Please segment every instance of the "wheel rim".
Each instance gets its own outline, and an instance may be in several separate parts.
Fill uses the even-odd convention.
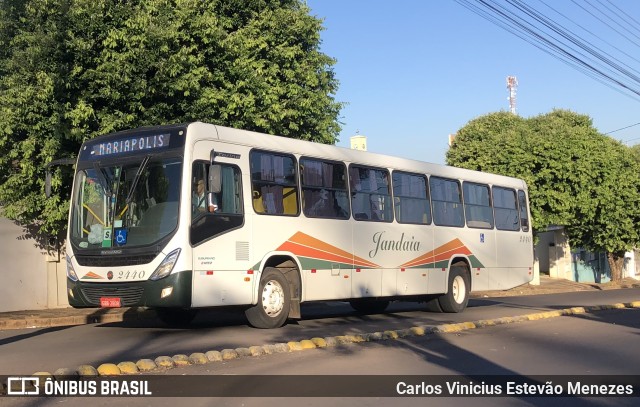
[[[282,287],[278,282],[274,280],[269,280],[265,285],[262,292],[262,302],[263,308],[267,316],[272,317],[272,318],[278,316],[282,311],[284,307],[284,303],[285,297],[284,291]]]
[[[457,304],[462,304],[465,298],[466,294],[466,289],[464,279],[460,276],[456,276],[452,283],[452,296],[454,300]]]

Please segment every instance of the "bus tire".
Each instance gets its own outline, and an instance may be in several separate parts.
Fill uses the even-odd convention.
[[[465,267],[455,266],[450,269],[448,284],[448,292],[437,299],[443,311],[449,313],[458,313],[464,310],[468,304],[470,288],[469,275]]]
[[[196,309],[168,308],[158,308],[155,310],[157,316],[162,322],[171,327],[181,327],[188,326],[198,314]]]
[[[263,272],[260,281],[257,304],[249,308],[245,311],[245,315],[251,325],[256,328],[267,329],[282,327],[288,318],[291,301],[291,297],[289,285],[287,280],[283,273],[277,268],[267,267]]]
[[[349,301],[352,308],[361,313],[366,314],[372,314],[381,313],[385,311],[391,301],[387,300],[365,299],[354,299]]]

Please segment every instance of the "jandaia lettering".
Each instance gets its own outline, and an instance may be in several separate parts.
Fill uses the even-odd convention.
[[[372,258],[376,256],[379,251],[420,251],[420,241],[416,241],[414,235],[409,238],[405,238],[405,234],[403,232],[399,240],[388,240],[384,238],[384,231],[376,232],[373,236],[373,243],[375,244],[375,248],[369,252],[369,257]]]

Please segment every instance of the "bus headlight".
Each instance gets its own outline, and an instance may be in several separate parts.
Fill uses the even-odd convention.
[[[158,280],[168,276],[171,272],[177,260],[181,250],[178,248],[167,255],[160,265],[158,267],[149,278],[151,280]]]
[[[74,282],[79,280],[78,279],[77,274],[76,274],[72,264],[70,256],[67,253],[66,257],[67,271],[67,277]]]

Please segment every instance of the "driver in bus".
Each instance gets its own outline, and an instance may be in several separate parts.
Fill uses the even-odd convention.
[[[202,179],[198,179],[194,185],[194,190],[192,198],[193,214],[207,212],[208,207],[207,202],[207,196],[205,192],[205,181]],[[212,194],[213,198],[212,207],[214,208],[208,210],[212,212],[217,212],[219,209],[215,195],[216,194]]]

